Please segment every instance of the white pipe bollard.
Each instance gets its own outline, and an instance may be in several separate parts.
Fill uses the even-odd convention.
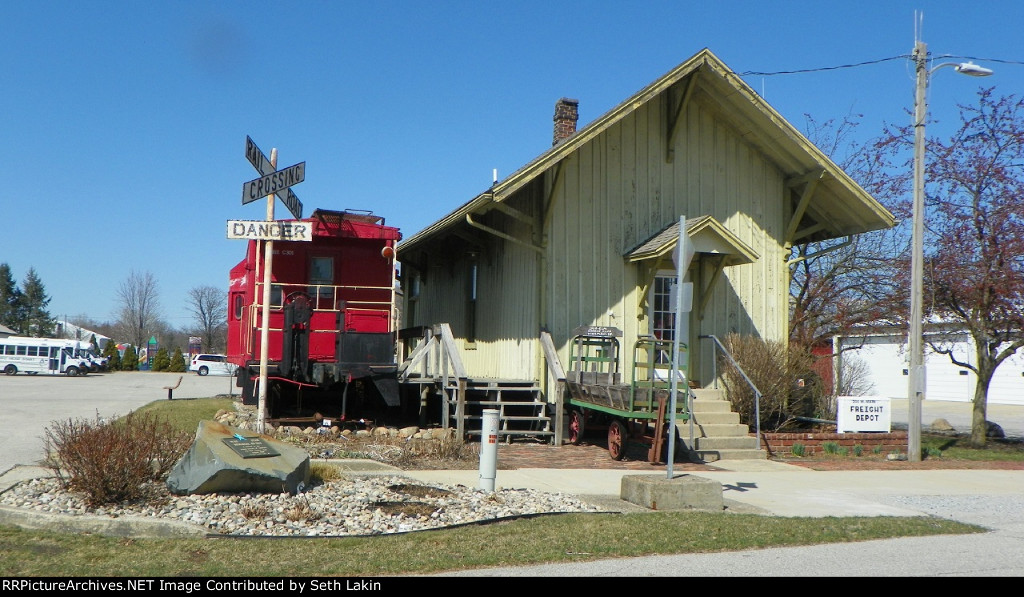
[[[484,409],[482,415],[482,427],[479,470],[480,488],[487,491],[494,491],[496,475],[499,414],[497,409]]]

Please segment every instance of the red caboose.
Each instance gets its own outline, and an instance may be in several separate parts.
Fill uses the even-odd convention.
[[[399,407],[399,395],[396,375],[395,244],[402,238],[399,229],[384,225],[384,218],[367,212],[317,210],[308,219],[275,221],[275,225],[308,224],[311,241],[274,241],[271,268],[269,312],[267,409],[269,420],[314,420],[317,414],[338,419],[372,417],[384,407]],[[264,283],[263,241],[249,240],[245,259],[231,269],[228,299],[228,359],[239,366],[238,383],[244,404],[257,404],[260,370]]]

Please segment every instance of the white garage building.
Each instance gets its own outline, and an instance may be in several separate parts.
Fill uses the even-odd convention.
[[[893,399],[906,399],[908,395],[908,363],[906,333],[893,331],[834,338],[834,349],[848,365],[860,361],[860,375],[867,377],[861,385],[870,387],[866,393]],[[925,399],[933,400],[972,402],[977,378],[973,371],[953,364],[947,355],[934,353],[925,339],[926,390]],[[989,386],[988,404],[1024,405],[1024,354],[1019,351],[998,367]],[[976,363],[976,352],[970,336],[965,333],[953,339],[953,347],[959,361]],[[849,370],[849,368],[837,367],[837,371]],[[949,336],[945,334],[943,341],[949,342]]]

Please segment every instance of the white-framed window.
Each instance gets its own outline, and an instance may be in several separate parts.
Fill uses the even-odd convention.
[[[675,333],[675,305],[673,301],[672,287],[676,284],[676,277],[674,272],[663,271],[657,274],[654,279],[652,290],[649,296],[648,306],[650,321],[650,332],[657,338],[663,340],[673,340]]]
[[[334,274],[333,257],[312,257],[310,262],[309,273],[310,294],[316,298],[318,308],[324,308],[332,301],[334,293],[332,286],[334,283]]]

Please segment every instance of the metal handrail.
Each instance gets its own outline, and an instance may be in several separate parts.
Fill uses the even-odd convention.
[[[698,339],[712,339],[717,349],[721,351],[740,374],[753,391],[754,396],[756,434],[759,442],[761,437],[760,414],[760,399],[762,394],[742,369],[718,338],[713,335],[700,335]],[[718,383],[717,364],[717,357],[712,361],[713,373],[713,377],[716,388]]]

